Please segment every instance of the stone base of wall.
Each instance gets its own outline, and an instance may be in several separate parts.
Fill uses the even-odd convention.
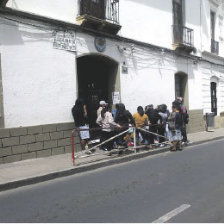
[[[216,116],[215,119],[215,128],[224,128],[224,117],[222,116]]]
[[[188,133],[192,133],[204,131],[206,130],[205,121],[203,113],[203,110],[190,110],[189,113],[189,124],[187,126],[187,131]]]
[[[13,128],[7,129],[0,129],[0,164],[14,162],[28,159],[44,157],[66,153],[71,151],[71,135],[72,131],[75,127],[74,123],[62,123],[60,124],[54,124],[44,125],[29,127]],[[74,133],[75,139],[75,148],[76,152],[81,150],[80,142],[77,131]]]
[[[29,159],[44,157],[61,154],[67,153],[71,152],[71,135],[72,131],[75,127],[74,123],[63,123],[59,124],[54,124],[44,125],[29,127],[13,128],[7,129],[0,129],[0,164],[14,162]],[[205,119],[203,114],[203,110],[190,110],[189,113],[190,120],[187,128],[187,132],[190,133],[205,131],[206,129],[205,123]],[[224,116],[215,116],[215,128],[224,128]],[[81,151],[80,139],[77,132],[74,133],[75,139],[75,151],[77,152]]]

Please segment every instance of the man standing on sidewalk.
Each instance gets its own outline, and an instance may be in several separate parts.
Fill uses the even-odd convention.
[[[184,104],[184,98],[182,97],[178,97],[177,100],[180,104],[180,110],[182,115],[183,121],[182,129],[181,130],[183,138],[182,142],[185,144],[189,143],[188,142],[186,129],[186,125],[187,125],[189,121],[189,117],[186,106]]]

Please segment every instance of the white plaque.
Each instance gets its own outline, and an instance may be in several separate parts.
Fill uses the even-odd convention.
[[[120,103],[120,93],[118,92],[113,92],[112,97],[113,95],[113,104],[117,104]]]

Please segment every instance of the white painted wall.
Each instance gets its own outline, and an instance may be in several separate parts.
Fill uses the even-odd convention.
[[[122,0],[120,3],[120,23],[122,27],[119,33],[119,35],[166,48],[172,49],[172,27],[173,23],[172,0]],[[194,45],[197,49],[196,55],[200,56],[202,51],[206,51],[210,52],[210,44],[211,40],[210,31],[210,12],[212,5],[209,0],[185,0],[185,26],[194,30]],[[76,23],[76,18],[78,14],[78,0],[63,0],[63,5],[61,0],[9,0],[7,7],[10,7],[14,9],[21,10],[56,19],[72,23]],[[216,29],[217,37],[217,41],[219,41],[220,28],[218,22],[219,15],[224,15],[223,7],[219,6],[216,10],[217,14]],[[220,55],[224,57],[224,42],[220,42]]]
[[[41,30],[23,25],[18,25],[13,22],[8,22],[0,19],[0,47],[2,70],[2,77],[4,104],[5,127],[11,127],[28,126],[44,124],[68,122],[74,121],[71,114],[71,108],[74,104],[77,96],[76,57],[91,53],[98,53],[94,46],[94,38],[88,35],[80,34],[77,38],[77,53],[63,50],[54,49],[52,36],[53,30]],[[107,48],[104,55],[112,58],[112,59],[122,63],[122,56],[117,49],[117,43],[107,40]]]
[[[4,97],[4,111],[6,127],[13,127],[66,122],[72,121],[71,108],[77,96],[76,57],[91,53],[97,53],[94,44],[94,36],[76,32],[77,53],[55,49],[53,47],[52,29],[44,30],[15,23],[0,19],[0,47],[2,70],[2,78]],[[107,47],[104,55],[116,61],[121,65],[125,62],[128,67],[128,74],[120,74],[121,88],[121,100],[133,114],[139,105],[145,106],[149,104],[159,105],[165,102],[170,109],[174,96],[175,85],[174,76],[175,72],[183,72],[188,74],[189,102],[189,110],[204,108],[204,112],[210,112],[211,108],[210,97],[210,78],[214,75],[219,78],[218,95],[219,99],[218,112],[224,111],[224,98],[223,92],[224,84],[224,71],[205,63],[201,62],[194,64],[192,60],[180,58],[170,54],[122,42],[114,41],[107,39]],[[159,0],[155,1],[151,0],[121,0],[120,5],[120,19],[122,26],[120,35],[172,49],[172,7],[171,0]],[[210,6],[207,0],[202,1],[202,6],[198,0],[192,9],[193,0],[187,0],[186,5],[186,26],[195,29],[195,43],[200,51],[210,51]],[[59,9],[59,0],[54,0],[43,1],[39,0],[37,5],[31,4],[32,0],[11,0],[7,5],[46,16],[70,22],[74,22],[76,15],[76,1],[64,0],[68,2],[64,6],[64,10]],[[200,7],[203,13],[201,17],[197,13]],[[213,58],[214,62],[220,63],[220,59]],[[127,50],[118,50],[118,45],[120,49],[124,48]]]
[[[201,17],[200,13],[201,9],[201,4],[200,6],[201,1],[200,0],[194,1],[196,0],[185,0],[185,26],[189,28],[193,29],[193,39],[194,45],[197,49],[197,55],[199,55],[200,57],[201,49],[202,36],[201,23]]]
[[[0,48],[2,63],[2,77],[4,104],[5,127],[11,127],[26,126],[62,122],[66,122],[71,120],[71,107],[74,103],[75,98],[76,78],[75,76],[76,62],[74,53],[53,49],[52,32],[46,31],[39,31],[35,29],[22,26],[15,26],[15,24],[2,25],[1,22],[0,29]]]
[[[61,50],[53,49],[52,29],[42,31],[36,28],[5,21],[0,19],[0,50],[2,62],[2,79],[3,87],[5,123],[6,127],[13,127],[66,122],[72,121],[71,108],[73,106],[77,96],[76,57],[82,56],[88,54],[99,54],[96,50],[94,44],[94,37],[83,33],[76,33],[77,53]],[[133,114],[139,105],[145,106],[149,104],[159,105],[165,102],[171,110],[171,104],[175,97],[174,74],[180,71],[187,73],[190,77],[197,76],[194,68],[188,69],[193,63],[184,59],[179,60],[174,56],[167,53],[155,51],[151,49],[107,39],[107,47],[103,55],[116,61],[121,65],[126,62],[128,69],[128,74],[120,74],[121,88],[121,97],[122,101]],[[199,94],[197,98],[195,92],[200,87],[200,80],[192,78],[190,82],[190,109],[201,109],[201,99]],[[126,51],[119,51],[117,46],[125,47]]]
[[[203,45],[202,51],[212,52],[211,51],[211,32],[210,25],[211,27],[210,20],[210,14],[211,10],[215,12],[216,13],[215,18],[215,40],[219,42],[219,47],[220,51],[219,52],[219,56],[224,57],[224,52],[223,50],[224,46],[224,42],[219,40],[221,39],[219,38],[224,39],[224,33],[221,31],[224,29],[224,25],[220,26],[219,23],[220,19],[219,21],[220,16],[223,17],[224,13],[224,11],[222,5],[217,6],[213,4],[208,1],[202,1],[202,11],[203,13],[201,18],[202,24],[202,47]]]
[[[216,80],[215,82],[217,83],[217,114],[224,111],[224,71],[222,70],[216,68],[218,67],[212,66],[211,65],[211,64],[204,62],[202,63],[201,64],[201,68],[202,86],[203,99],[202,100],[202,105],[204,109],[204,113],[211,112],[211,99],[210,82]]]
[[[32,13],[55,19],[64,21],[72,23],[75,23],[77,12],[77,4],[78,0],[9,0],[7,4],[7,8],[8,7],[18,10]]]
[[[122,26],[120,33],[120,35],[127,37],[144,42],[149,43],[163,47],[172,48],[172,25],[173,21],[172,14],[172,7],[171,0],[138,0],[139,1],[133,0],[121,0],[120,3],[120,23]]]

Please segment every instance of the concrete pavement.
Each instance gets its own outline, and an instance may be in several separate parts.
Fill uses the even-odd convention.
[[[111,156],[99,154],[98,155],[99,151],[96,151],[93,155],[89,156],[85,155],[81,158],[76,159],[74,167],[72,162],[71,153],[42,158],[26,160],[12,163],[4,164],[0,165],[0,191],[11,189],[22,186],[36,183],[60,177],[74,174],[107,166],[125,162],[128,161],[164,152],[169,151],[169,147],[165,147],[163,148],[159,148],[148,150],[141,150],[140,152],[136,153],[125,154],[121,156],[114,154]],[[188,138],[191,143],[188,145],[198,144],[212,140],[224,138],[224,128],[220,129],[216,129],[208,131],[201,132],[188,134]]]

